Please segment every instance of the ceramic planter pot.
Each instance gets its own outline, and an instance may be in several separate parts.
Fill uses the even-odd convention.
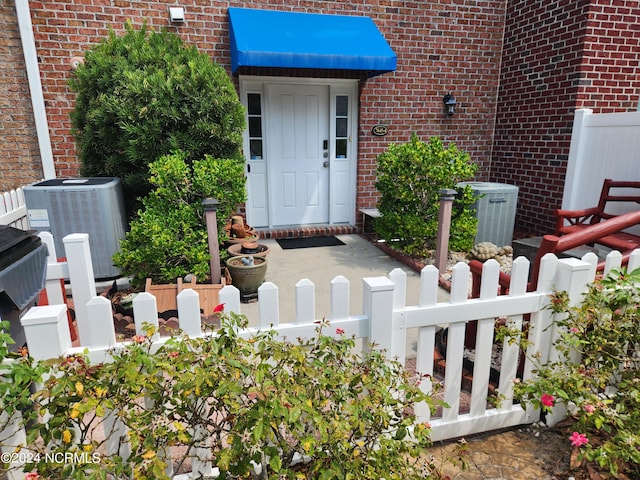
[[[259,287],[263,282],[266,274],[267,264],[266,258],[259,256],[252,256],[243,255],[231,257],[225,262],[233,285],[240,290],[242,300],[245,300],[257,297],[257,292]]]

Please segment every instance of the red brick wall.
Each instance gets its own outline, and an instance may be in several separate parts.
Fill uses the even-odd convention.
[[[516,229],[534,234],[550,233],[554,230],[553,210],[561,204],[575,108],[591,108],[597,113],[635,110],[638,102],[638,71],[640,31],[637,27],[640,17],[640,7],[637,1],[581,0],[566,2],[536,2],[529,0],[517,0],[508,3],[499,101],[497,110],[495,140],[490,179],[494,181],[518,185],[520,190]]]
[[[152,28],[166,27],[175,31],[187,42],[210,54],[215,61],[230,68],[227,7],[232,6],[371,16],[398,56],[398,68],[396,72],[367,80],[361,87],[359,182],[359,207],[375,205],[376,197],[372,192],[375,176],[375,158],[389,143],[407,141],[413,132],[424,138],[438,134],[446,142],[453,141],[481,165],[480,177],[488,178],[493,138],[495,100],[498,84],[505,0],[485,0],[478,2],[435,0],[428,2],[408,2],[393,0],[368,1],[264,0],[221,2],[209,0],[182,0],[179,4],[185,8],[186,23],[178,27],[168,26],[168,6],[176,6],[175,0],[32,0],[30,4],[40,64],[57,175],[75,175],[79,167],[73,139],[70,133],[69,113],[73,106],[73,97],[66,85],[71,73],[70,60],[106,36],[109,27],[120,33],[127,18],[138,26],[145,19]],[[457,113],[451,118],[444,115],[442,96],[450,91],[458,101]],[[389,126],[387,137],[373,137],[370,129],[379,122]]]
[[[387,74],[365,84],[362,89],[360,119],[359,206],[375,204],[375,158],[389,143],[406,142],[414,132],[424,139],[436,135],[468,152],[474,162],[479,163],[478,179],[488,179],[493,137],[495,103],[504,21],[506,1],[461,2],[441,0],[426,2],[390,2],[376,21],[398,56],[398,67],[395,73]],[[444,113],[443,96],[450,91],[458,102],[455,115],[449,117]],[[370,129],[379,122],[390,126],[387,137],[373,137]]]
[[[591,108],[597,113],[637,111],[640,92],[640,3],[636,0],[592,0],[589,15],[588,27],[585,39],[580,87],[577,98],[577,108]]]
[[[30,99],[24,57],[21,47],[20,35],[13,1],[0,3],[0,131],[2,135],[0,139],[0,192],[12,189],[42,178],[42,171],[40,157]]]

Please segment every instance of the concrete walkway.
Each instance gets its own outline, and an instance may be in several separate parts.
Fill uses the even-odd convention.
[[[445,478],[452,480],[567,480],[575,478],[569,468],[571,449],[568,437],[561,435],[558,431],[545,428],[537,431],[537,427],[524,426],[520,428],[496,433],[481,434],[465,440],[465,456],[467,468],[463,469],[448,460],[456,457],[457,444],[450,442],[430,448],[427,452],[432,458],[435,465],[440,467]]]
[[[362,278],[367,277],[385,276],[395,268],[399,268],[407,272],[407,305],[417,304],[419,300],[419,288],[420,274],[387,255],[366,239],[357,234],[337,235],[346,245],[326,247],[318,247],[283,250],[274,239],[259,240],[259,243],[269,246],[270,251],[267,257],[268,266],[265,281],[274,283],[279,288],[280,323],[292,322],[295,317],[295,286],[301,279],[307,279],[313,282],[316,288],[316,318],[320,319],[330,314],[330,281],[340,274],[349,280],[351,289],[350,300],[352,316],[362,314]],[[256,301],[240,305],[242,313],[247,316],[251,325],[258,325],[258,306]],[[441,297],[444,301],[448,296],[448,292],[442,290]]]

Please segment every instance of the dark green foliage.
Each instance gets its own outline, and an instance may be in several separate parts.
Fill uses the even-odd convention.
[[[439,189],[457,189],[459,193],[454,203],[449,244],[449,251],[467,251],[472,248],[477,227],[477,220],[471,207],[475,200],[470,187],[457,188],[456,183],[473,178],[478,166],[470,162],[469,155],[461,151],[451,142],[446,149],[439,138],[433,136],[428,143],[421,140],[414,134],[408,143],[390,145],[386,151],[378,156],[378,167],[376,187],[381,194],[378,208],[382,216],[375,219],[374,228],[388,242],[392,242],[408,254],[422,255],[426,250],[434,249],[438,227],[439,201]]]
[[[207,232],[202,203],[205,198],[213,197],[220,201],[217,212],[219,242],[224,241],[224,223],[246,199],[244,164],[242,160],[232,159],[218,159],[208,156],[189,165],[185,152],[178,152],[161,158],[149,166],[151,173],[150,182],[155,188],[143,201],[144,207],[131,223],[130,228],[121,244],[121,250],[114,255],[114,264],[122,269],[122,274],[132,276],[132,286],[141,287],[148,276],[155,283],[175,283],[176,279],[190,273],[197,275],[199,281],[203,281],[210,272],[210,259]]]
[[[113,176],[122,178],[129,215],[134,214],[139,204],[129,202],[145,195],[152,189],[148,182],[148,164],[176,150],[184,150],[188,162],[210,155],[215,158],[239,158],[244,126],[244,113],[231,80],[224,69],[194,47],[186,46],[176,34],[165,32],[149,32],[145,26],[137,30],[127,23],[125,34],[119,37],[112,31],[107,38],[86,53],[84,64],[80,65],[70,83],[72,90],[77,93],[76,104],[71,116],[83,176]]]

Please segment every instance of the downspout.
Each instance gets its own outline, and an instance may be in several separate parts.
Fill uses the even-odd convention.
[[[31,100],[40,152],[43,174],[45,179],[51,179],[56,177],[44,99],[39,70],[36,48],[31,19],[29,4],[28,0],[15,0],[15,4],[26,68],[30,91]]]

